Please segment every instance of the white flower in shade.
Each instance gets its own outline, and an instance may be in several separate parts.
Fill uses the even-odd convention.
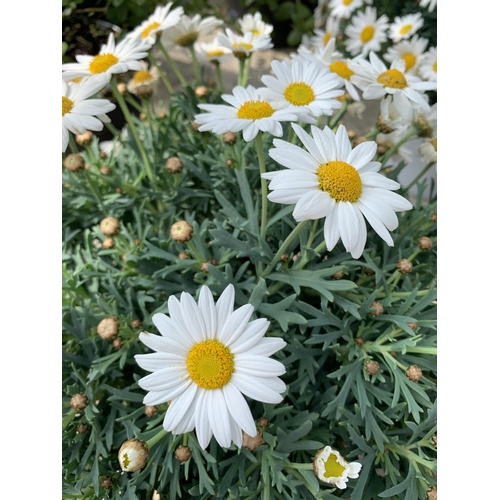
[[[270,36],[262,36],[256,37],[251,33],[248,32],[243,35],[238,35],[228,28],[226,28],[225,33],[218,33],[218,43],[232,51],[235,56],[240,59],[245,59],[251,56],[252,52],[267,50],[273,47]]]
[[[279,108],[289,108],[292,113],[295,108],[301,108],[300,112],[305,112],[315,118],[324,115],[329,116],[333,114],[334,109],[339,109],[342,105],[336,98],[344,94],[342,83],[336,74],[331,73],[329,69],[316,62],[296,60],[289,61],[285,60],[281,61],[273,60],[271,66],[277,78],[265,74],[261,79],[266,87],[258,89],[259,94],[273,105]]]
[[[338,18],[344,19],[348,19],[354,11],[358,8],[363,6],[363,0],[331,0],[329,4],[331,11],[331,15]]]
[[[200,124],[199,131],[209,131],[219,134],[242,131],[244,140],[248,142],[254,139],[259,131],[268,132],[275,136],[281,137],[283,133],[280,121],[297,121],[297,114],[288,109],[278,109],[260,97],[254,87],[249,85],[245,88],[238,86],[233,89],[233,95],[224,94],[220,97],[230,105],[214,104],[199,104],[199,108],[209,112],[195,115],[195,121]]]
[[[427,112],[430,108],[423,94],[427,90],[436,90],[436,82],[425,82],[415,75],[406,73],[406,63],[400,59],[393,61],[389,70],[382,61],[374,52],[370,52],[369,61],[359,58],[349,66],[356,72],[350,79],[358,88],[363,89],[363,98],[369,100],[380,99],[387,95],[391,95],[395,104],[402,116],[408,119],[412,113],[412,108],[421,108]]]
[[[417,147],[417,148],[422,157],[426,163],[433,163],[437,162],[437,138],[428,138]]]
[[[156,37],[161,34],[161,32],[179,23],[181,17],[184,13],[184,9],[180,7],[170,10],[173,4],[171,1],[164,6],[158,5],[152,15],[146,20],[138,26],[126,36],[133,38],[139,38],[148,42],[152,45],[154,45],[156,41]]]
[[[127,88],[130,93],[144,97],[155,93],[158,87],[160,75],[157,67],[153,65],[150,69],[147,63],[141,60],[142,69],[135,72],[127,84]]]
[[[242,19],[238,20],[241,30],[243,34],[247,33],[251,33],[255,37],[269,36],[273,30],[273,26],[264,22],[263,22],[261,13],[259,11],[254,14],[245,14]]]
[[[340,19],[336,18],[330,16],[326,21],[325,29],[314,29],[314,34],[311,38],[311,42],[312,46],[318,49],[321,49],[327,46],[327,45],[331,40],[335,41],[338,34],[340,30]]]
[[[330,11],[329,4],[330,0],[319,0],[317,5],[314,10],[313,17],[314,15],[314,28],[323,28],[327,21],[330,16]]]
[[[226,47],[223,46],[219,43],[217,38],[216,38],[210,42],[195,42],[194,47],[195,51],[200,62],[217,62],[221,63],[229,59],[232,55],[232,51]]]
[[[348,462],[341,456],[339,452],[333,449],[329,445],[317,452],[313,464],[316,475],[320,480],[333,485],[340,489],[345,489],[349,479],[357,479],[362,466],[359,462]]]
[[[202,20],[200,14],[195,14],[192,18],[184,14],[176,25],[169,28],[164,31],[162,37],[162,41],[166,50],[171,50],[177,46],[188,47],[194,44],[199,38],[210,34],[217,28],[223,24],[223,21],[213,16],[209,16],[203,19]]]
[[[429,81],[433,81],[437,82],[437,48],[432,47],[423,55],[423,60],[418,70],[418,72],[422,79]]]
[[[175,435],[195,430],[200,446],[205,450],[213,434],[220,446],[227,448],[233,442],[240,448],[242,444],[242,430],[254,438],[257,434],[254,418],[243,395],[258,401],[273,404],[281,403],[286,386],[278,377],[286,372],[283,364],[268,357],[287,345],[281,338],[264,338],[270,322],[263,318],[249,321],[254,309],[252,305],[246,304],[233,311],[234,303],[234,285],[228,285],[215,304],[210,289],[205,286],[201,287],[198,304],[190,294],[183,292],[179,300],[173,295],[168,300],[169,316],[158,313],[152,319],[162,336],[142,332],[138,338],[156,353],[135,355],[136,361],[140,367],[152,373],[138,380],[140,387],[149,392],[144,399],[144,405],[156,405],[170,401],[163,423],[163,428]]]
[[[402,116],[395,104],[391,96],[387,96],[381,100],[380,107],[380,113],[377,124],[380,128],[388,132],[392,132],[394,130],[402,130],[405,134],[411,128],[412,120],[415,120],[417,116],[417,112],[415,109],[410,116]]]
[[[262,177],[270,180],[269,189],[273,191],[267,196],[270,201],[286,204],[296,204],[292,216],[298,221],[319,219],[325,217],[324,235],[327,248],[330,252],[341,238],[347,251],[356,259],[361,256],[367,239],[367,232],[364,217],[386,244],[393,246],[393,241],[388,230],[394,230],[398,225],[397,212],[411,209],[412,205],[406,199],[392,191],[400,188],[399,184],[378,173],[381,163],[372,161],[376,153],[377,145],[373,140],[359,144],[353,150],[344,125],[339,126],[337,133],[326,127],[322,130],[312,125],[312,137],[296,124],[292,124],[293,129],[308,151],[279,139],[273,141],[275,148],[269,151],[269,156],[288,170],[263,173]]]
[[[110,33],[107,43],[102,45],[101,49],[98,55],[94,56],[86,55],[76,55],[77,63],[67,63],[62,65],[63,78],[66,82],[78,77],[102,74],[106,75],[109,81],[112,75],[126,72],[130,70],[141,70],[142,67],[139,61],[147,57],[151,44],[140,39],[125,38],[115,46],[114,34]]]
[[[113,110],[117,107],[107,99],[93,99],[92,97],[102,89],[108,82],[107,78],[102,76],[87,78],[80,83],[75,83],[62,81],[62,152],[66,150],[69,140],[69,131],[76,135],[80,135],[84,133],[88,130],[93,131],[99,131],[103,129],[103,125],[102,121],[109,122],[109,118],[105,114]]]
[[[419,5],[422,7],[428,7],[429,12],[432,12],[435,8],[437,4],[437,0],[420,0]]]
[[[413,13],[401,17],[397,16],[394,21],[389,28],[389,36],[394,42],[398,42],[401,40],[410,38],[413,35],[423,26],[424,22],[421,13]]]
[[[417,34],[409,40],[404,40],[387,49],[387,53],[383,56],[386,61],[391,62],[398,59],[404,60],[406,65],[405,73],[413,73],[418,72],[418,68],[423,61],[424,57],[424,53],[427,47],[428,40],[424,38],[419,38]]]
[[[387,41],[386,33],[389,25],[387,16],[383,15],[377,19],[376,9],[368,6],[364,12],[358,12],[351,20],[351,24],[346,27],[345,32],[347,37],[346,42],[346,48],[349,53],[354,56],[360,54],[364,57],[372,50],[376,52],[381,49],[381,44]]]

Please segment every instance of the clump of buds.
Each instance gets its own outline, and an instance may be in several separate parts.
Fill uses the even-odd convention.
[[[149,454],[148,448],[145,442],[135,438],[133,438],[124,442],[120,448],[118,454],[118,459],[122,470],[126,472],[134,472],[141,469],[146,465]]]
[[[180,445],[175,451],[174,455],[176,459],[180,462],[184,462],[188,461],[191,457],[192,453],[189,447],[188,446]]]
[[[76,142],[80,145],[85,146],[85,145],[89,145],[92,140],[93,136],[93,134],[91,131],[87,131],[82,134],[76,135],[75,138]]]
[[[75,393],[72,397],[70,403],[71,407],[75,410],[77,411],[81,411],[85,409],[88,405],[88,399],[86,395],[82,393]]]
[[[407,368],[406,372],[406,376],[411,380],[416,382],[420,380],[422,378],[423,374],[421,369],[416,365],[412,365]]]
[[[418,239],[418,246],[423,250],[427,251],[432,249],[433,247],[433,243],[431,239],[428,237],[424,236]]]
[[[73,172],[79,172],[85,169],[85,162],[82,156],[78,154],[70,154],[65,158],[64,162],[64,166],[68,171]]]
[[[170,230],[170,234],[174,241],[184,243],[188,241],[192,238],[193,232],[193,228],[186,220],[182,220],[176,222],[172,225]]]
[[[183,164],[181,160],[179,158],[175,157],[170,157],[166,162],[166,168],[169,172],[174,174],[179,173],[181,172],[183,168]]]
[[[397,264],[397,268],[400,273],[404,274],[408,274],[412,271],[413,267],[413,265],[411,261],[407,259],[400,259]]]
[[[202,98],[207,96],[208,95],[208,91],[207,87],[203,86],[199,86],[195,88],[195,94],[198,98]]]
[[[375,375],[379,372],[380,368],[379,363],[373,360],[369,360],[365,365],[365,371],[371,375]]]
[[[373,309],[370,313],[372,316],[376,317],[381,315],[384,311],[384,307],[380,302],[376,301],[372,303],[370,308]]]
[[[118,219],[114,217],[105,217],[100,223],[100,229],[102,233],[106,236],[114,236],[119,232],[120,228],[120,223]]]
[[[99,336],[105,340],[109,340],[113,339],[118,335],[119,329],[119,324],[118,320],[116,316],[111,316],[101,320],[97,327],[97,332]]]
[[[152,406],[146,405],[144,409],[144,412],[147,417],[152,417],[156,415],[158,411],[158,410],[157,406]]]
[[[252,437],[245,432],[243,430],[243,435],[242,446],[247,449],[252,451],[257,449],[258,448],[263,444],[265,444],[265,442],[260,431],[257,431],[256,437]]]
[[[227,132],[223,134],[222,138],[224,143],[228,145],[232,145],[236,143],[237,139],[237,137],[235,133],[231,132]]]

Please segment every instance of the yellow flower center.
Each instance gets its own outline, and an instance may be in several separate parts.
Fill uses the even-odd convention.
[[[248,101],[242,104],[238,110],[237,115],[238,118],[255,120],[269,117],[273,115],[274,110],[268,102],[252,100],[253,101]]]
[[[416,63],[416,56],[412,53],[407,53],[401,56],[401,58],[405,61],[406,65],[406,71],[407,71],[414,67]]]
[[[430,141],[437,153],[437,136],[436,138]]]
[[[298,106],[303,106],[308,104],[315,99],[315,95],[313,89],[307,84],[303,82],[294,82],[287,86],[284,92],[285,99],[292,104]]]
[[[437,59],[432,65],[432,69],[436,74],[437,72]]]
[[[225,52],[221,49],[213,49],[215,50],[207,51],[207,57],[219,57],[225,55]]]
[[[78,77],[74,78],[70,81],[76,83],[80,83],[82,81],[83,77]]]
[[[224,387],[230,380],[234,370],[234,356],[229,349],[219,341],[214,339],[201,342],[192,347],[187,356],[187,366],[190,377],[198,386],[204,389],[216,389]]]
[[[401,35],[405,35],[409,32],[410,32],[413,27],[413,25],[411,24],[407,24],[400,28],[400,33]]]
[[[156,22],[154,22],[150,24],[142,31],[141,36],[141,38],[144,39],[148,37],[152,31],[160,27],[160,23]]]
[[[340,464],[338,460],[337,456],[332,453],[325,462],[325,469],[324,476],[328,478],[337,477],[341,477],[344,471],[345,471],[345,467]]]
[[[95,57],[89,64],[89,71],[93,74],[98,74],[106,72],[108,69],[119,62],[119,59],[113,54],[108,53],[106,54],[100,54]]]
[[[150,72],[146,70],[141,70],[143,71],[136,71],[133,76],[132,81],[133,83],[138,85],[141,84],[146,83],[152,80],[153,78]]]
[[[62,96],[62,116],[66,115],[65,114],[70,112],[73,107],[74,104],[73,101],[68,98],[64,96]]]
[[[364,27],[360,35],[361,40],[363,43],[367,43],[372,39],[375,32],[375,28],[371,25],[367,25],[369,26]]]
[[[129,464],[130,466],[131,460],[129,458],[127,453],[124,453],[123,458],[123,464],[124,468],[128,468]]]
[[[260,36],[260,31],[256,29],[251,30],[249,31],[253,34],[252,35],[256,36]]]
[[[323,191],[329,193],[331,198],[334,198],[337,202],[342,201],[354,203],[359,199],[362,191],[362,181],[356,169],[351,165],[342,161],[330,161],[319,166],[316,173],[319,181],[319,188]]]
[[[191,32],[183,35],[177,38],[175,41],[176,44],[183,47],[187,47],[193,44],[198,38],[198,32]]]
[[[405,76],[399,70],[393,69],[389,69],[381,74],[377,79],[378,83],[380,83],[386,87],[389,87],[398,89],[402,89],[407,87],[407,82]]]
[[[353,0],[343,0],[343,5],[346,6],[350,5],[351,4]]]
[[[348,66],[347,62],[343,61],[336,61],[329,65],[329,67],[330,71],[337,74],[339,76],[344,79],[349,81],[352,75],[354,75],[354,72],[348,68]]]
[[[244,42],[236,42],[232,44],[232,45],[234,49],[241,49],[245,51],[247,51],[253,49],[253,44]]]
[[[323,37],[323,46],[326,46],[331,38],[332,36],[330,32],[326,32],[324,36]]]

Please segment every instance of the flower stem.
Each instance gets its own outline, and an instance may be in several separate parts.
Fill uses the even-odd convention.
[[[190,45],[189,48],[192,57],[193,71],[194,69],[195,86],[197,86],[201,84],[201,77],[200,70],[195,50],[193,45]]]
[[[415,178],[411,183],[407,185],[404,189],[405,192],[409,191],[409,189],[421,179],[435,163],[436,162],[429,162],[424,168]]]
[[[242,86],[243,86],[243,82],[245,66],[245,59],[239,58],[239,69],[238,80],[237,85]]]
[[[69,145],[72,153],[75,154],[79,154],[79,152],[73,136],[69,131],[68,133],[69,141]]]
[[[250,66],[250,61],[251,53],[244,61],[244,69],[242,85],[244,87],[246,86],[249,78]]]
[[[203,263],[205,260],[201,254],[199,253],[194,244],[191,240],[187,242],[187,245],[189,249],[195,258],[201,263]]]
[[[179,70],[177,66],[168,53],[161,42],[159,37],[158,36],[157,41],[158,46],[169,64],[181,83],[182,87],[186,87],[188,86],[187,82]]]
[[[222,75],[219,61],[213,61],[214,66],[220,92],[225,94],[225,92]]]
[[[259,132],[255,138],[255,143],[261,177],[261,194],[262,198],[261,215],[261,221],[260,236],[264,239],[266,234],[267,218],[267,192],[268,194],[267,185],[267,180],[261,176],[266,172],[262,137],[263,133]]]
[[[333,117],[329,124],[329,129],[334,129],[337,125],[340,120],[344,115],[347,109],[348,104],[348,100],[346,99],[342,102],[342,106],[339,110],[337,114]]]
[[[93,181],[88,172],[84,168],[83,173],[87,181],[88,186],[93,195],[100,210],[104,212],[103,207],[101,199],[93,184]]]
[[[376,137],[380,131],[378,128],[379,127],[376,127],[374,128],[364,136],[366,139],[370,139]]]
[[[387,162],[393,154],[397,152],[400,146],[407,142],[411,138],[413,138],[413,136],[418,134],[420,130],[418,127],[414,127],[406,134],[383,155],[377,160],[381,163],[383,168]]]
[[[149,450],[150,449],[159,441],[165,436],[167,435],[167,431],[163,428],[161,428],[157,434],[145,442]]]
[[[158,69],[160,77],[165,85],[170,94],[174,94],[174,90],[172,85],[169,81],[165,72],[161,69],[159,64],[154,56],[150,53],[149,52],[148,57],[148,58],[153,65]]]

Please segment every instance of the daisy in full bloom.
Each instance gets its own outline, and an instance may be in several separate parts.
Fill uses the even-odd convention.
[[[139,38],[148,42],[152,45],[155,44],[157,35],[160,35],[162,31],[175,25],[180,21],[181,17],[184,13],[184,9],[180,7],[170,10],[173,3],[170,2],[164,6],[158,5],[155,9],[154,13],[146,20],[142,24],[138,26],[127,36],[133,38]]]
[[[231,50],[235,57],[239,59],[245,59],[251,56],[252,52],[267,50],[274,46],[269,36],[255,36],[251,33],[247,32],[243,35],[239,35],[235,33],[230,29],[226,28],[225,33],[219,33],[217,39],[219,44]]]
[[[90,99],[105,86],[108,81],[106,77],[100,76],[87,78],[80,83],[66,82],[62,79],[62,151],[64,152],[68,145],[69,138],[68,131],[76,135],[80,135],[84,133],[88,130],[93,131],[99,131],[103,129],[103,125],[102,121],[109,122],[105,114],[115,109],[116,106],[107,99]]]
[[[110,33],[106,44],[103,44],[98,55],[94,56],[86,55],[76,55],[77,63],[67,63],[62,65],[63,75],[64,81],[70,81],[75,78],[79,77],[103,74],[107,76],[109,81],[112,75],[126,72],[130,70],[135,70],[140,71],[142,67],[139,60],[146,58],[148,50],[151,48],[151,44],[140,39],[125,38],[115,46],[114,34]]]
[[[150,69],[147,63],[141,60],[142,69],[135,72],[127,84],[127,90],[131,93],[143,97],[147,97],[156,92],[159,82],[160,75],[157,67],[153,65]]]
[[[354,56],[360,54],[364,58],[371,49],[376,52],[381,49],[381,44],[387,41],[386,32],[388,28],[388,17],[384,15],[377,19],[376,9],[368,6],[364,12],[358,12],[351,20],[351,24],[345,28],[345,33],[347,37],[346,42],[346,48],[350,54]]]
[[[231,57],[232,51],[226,47],[223,46],[219,43],[217,38],[216,38],[210,42],[195,42],[194,47],[197,57],[200,62],[217,62],[221,63],[225,61]]]
[[[142,332],[138,338],[156,353],[135,355],[136,361],[140,367],[152,373],[138,380],[140,387],[149,392],[144,399],[144,405],[157,405],[168,401],[169,405],[163,423],[165,429],[175,435],[189,432],[196,428],[196,434],[201,448],[206,449],[213,434],[220,446],[227,448],[233,442],[240,448],[242,444],[242,430],[254,438],[257,434],[254,418],[243,395],[258,401],[273,404],[281,403],[286,386],[278,377],[286,372],[283,364],[268,357],[287,345],[281,338],[264,338],[270,322],[263,318],[249,321],[254,309],[249,303],[234,310],[234,285],[228,285],[215,304],[209,287],[202,285],[197,304],[190,294],[183,292],[179,301],[173,294],[168,300],[169,316],[159,313],[155,314],[152,319],[162,336]]]
[[[331,15],[338,18],[344,19],[348,19],[354,11],[358,8],[363,6],[363,0],[331,0],[329,4],[331,11]]]
[[[315,473],[319,479],[327,483],[335,485],[338,489],[346,489],[349,478],[354,479],[359,477],[359,473],[362,467],[362,464],[355,462],[348,463],[340,454],[338,451],[332,449],[329,445],[317,452],[313,464]]]
[[[320,49],[326,47],[330,40],[336,40],[337,35],[339,34],[340,20],[331,16],[327,18],[325,29],[321,29],[317,28],[313,30],[315,34],[311,38],[311,43],[313,47]]]
[[[423,60],[418,70],[418,72],[422,79],[428,81],[433,81],[437,82],[437,48],[432,47],[423,55]]]
[[[430,12],[432,12],[435,8],[437,4],[437,0],[420,0],[419,4],[421,7],[425,7],[428,6],[429,13]]]
[[[261,79],[266,87],[258,89],[259,94],[273,105],[282,108],[289,108],[293,112],[294,108],[300,107],[302,112],[306,111],[312,117],[317,118],[322,115],[332,116],[334,109],[339,109],[342,105],[336,98],[344,94],[342,83],[336,74],[330,72],[328,68],[322,66],[318,63],[308,61],[294,60],[290,61],[286,60],[281,61],[273,60],[271,66],[277,78],[265,74]]]
[[[340,125],[336,134],[327,127],[322,130],[312,125],[312,138],[299,126],[292,123],[293,129],[308,151],[276,138],[273,143],[276,148],[269,150],[269,156],[281,165],[286,166],[287,170],[264,173],[262,177],[270,180],[269,189],[273,191],[267,196],[270,201],[286,204],[296,204],[292,216],[298,221],[319,219],[325,217],[324,235],[327,248],[330,252],[341,238],[347,251],[356,259],[361,256],[367,239],[367,231],[364,218],[388,245],[393,246],[393,241],[388,230],[394,230],[398,225],[397,212],[411,209],[412,205],[406,199],[392,191],[400,188],[399,184],[377,173],[381,166],[379,162],[372,161],[377,149],[377,144],[373,141],[364,142],[352,149],[345,127]]]
[[[168,50],[175,48],[175,46],[188,47],[192,46],[198,39],[200,37],[211,34],[214,30],[223,24],[223,21],[211,16],[201,19],[200,14],[195,14],[192,18],[186,15],[182,16],[177,24],[167,29],[163,32],[162,39],[165,49]]]
[[[273,30],[273,26],[264,22],[259,11],[254,14],[245,14],[242,19],[238,20],[239,25],[241,30],[243,34],[247,33],[251,33],[255,37],[269,36]]]
[[[243,139],[248,142],[254,139],[259,131],[268,132],[275,136],[281,137],[283,133],[280,121],[297,121],[297,114],[288,109],[279,109],[261,98],[254,87],[250,85],[245,88],[238,86],[233,89],[233,95],[224,94],[220,97],[230,105],[212,104],[199,104],[199,108],[209,112],[195,115],[195,122],[202,124],[198,131],[211,131],[218,134],[229,132],[243,131]]]
[[[437,86],[435,82],[424,82],[418,77],[414,75],[406,73],[406,64],[401,58],[392,62],[389,70],[382,61],[374,52],[370,52],[369,57],[369,61],[362,59],[358,59],[350,66],[356,73],[351,79],[354,84],[364,91],[363,98],[369,100],[382,98],[386,95],[391,95],[396,106],[402,115],[408,117],[411,115],[412,109],[420,107],[425,110],[429,110],[429,106],[423,95],[426,90],[435,90]]]
[[[417,34],[409,40],[404,40],[393,46],[388,48],[387,53],[383,56],[386,61],[391,62],[397,59],[402,59],[405,61],[407,73],[416,73],[423,60],[424,53],[427,47],[428,40],[424,38],[419,38]]]
[[[413,35],[423,26],[424,22],[421,13],[413,13],[401,17],[397,16],[394,21],[389,28],[389,36],[395,43],[401,40],[410,38]]]

